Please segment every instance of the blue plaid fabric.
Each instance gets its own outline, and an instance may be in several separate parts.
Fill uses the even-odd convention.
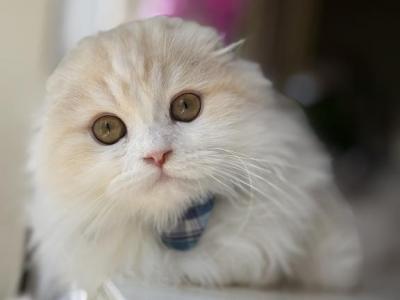
[[[209,217],[213,208],[214,204],[214,195],[208,195],[206,200],[200,204],[194,205],[189,208],[185,213],[175,228],[161,234],[161,240],[165,246],[171,249],[182,251],[186,251],[191,249],[196,246],[204,231],[207,225]]]

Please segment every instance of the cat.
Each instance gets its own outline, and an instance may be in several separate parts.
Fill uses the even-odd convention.
[[[46,101],[32,143],[29,163],[35,194],[29,205],[35,250],[35,261],[39,269],[38,293],[49,297],[73,284],[94,297],[108,280],[140,281],[173,285],[187,284],[205,286],[239,285],[269,287],[284,281],[294,282],[308,288],[344,290],[356,285],[362,256],[358,236],[350,209],[343,200],[335,185],[328,156],[311,132],[301,110],[289,100],[277,93],[256,64],[240,58],[235,53],[236,44],[224,46],[219,35],[214,29],[176,18],[155,17],[121,25],[114,29],[83,39],[62,61],[48,80]],[[186,213],[207,202],[212,202],[196,239],[186,250],[164,242],[164,234],[182,223]]]

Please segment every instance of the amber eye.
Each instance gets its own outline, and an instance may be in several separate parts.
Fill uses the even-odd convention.
[[[183,122],[190,122],[194,120],[199,114],[201,109],[201,100],[199,96],[193,93],[185,93],[176,97],[172,102],[170,106],[170,115],[173,120]]]
[[[122,120],[115,116],[111,115],[104,115],[95,120],[92,126],[92,131],[95,138],[101,143],[106,145],[110,145],[114,144],[120,140],[121,138],[125,136],[127,131],[125,125]]]

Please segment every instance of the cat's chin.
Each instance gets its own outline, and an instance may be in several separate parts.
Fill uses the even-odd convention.
[[[196,192],[197,183],[198,181],[176,175],[172,171],[166,170],[159,170],[159,172],[154,173],[148,178],[145,186],[142,192],[151,195],[157,195],[162,198],[163,195],[170,194],[188,193],[191,195]]]

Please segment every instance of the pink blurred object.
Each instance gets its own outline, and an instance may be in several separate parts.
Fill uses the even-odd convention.
[[[139,19],[143,19],[159,15],[166,15],[170,16],[174,14],[175,9],[177,1],[171,0],[140,0],[142,1],[138,1],[137,12],[136,11],[137,16]]]
[[[157,15],[165,15],[183,17],[181,18],[194,20],[202,24],[215,27],[223,36],[226,43],[231,42],[234,36],[235,30],[238,23],[245,12],[247,7],[248,1],[244,0],[205,0],[201,1],[187,0],[147,0],[141,2],[138,9],[138,18],[145,18]]]

